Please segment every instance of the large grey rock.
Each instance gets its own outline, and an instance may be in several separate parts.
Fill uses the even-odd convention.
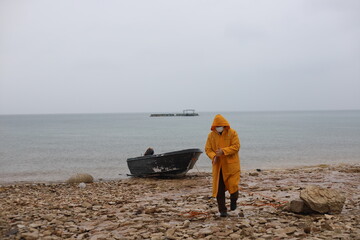
[[[341,213],[344,204],[346,199],[342,194],[337,191],[333,189],[322,188],[318,186],[312,185],[307,187],[300,192],[300,197],[305,203],[308,206],[314,211],[321,213],[337,214]]]
[[[95,180],[94,179],[90,174],[83,173],[81,174],[77,174],[71,177],[67,180],[67,183],[91,183]]]

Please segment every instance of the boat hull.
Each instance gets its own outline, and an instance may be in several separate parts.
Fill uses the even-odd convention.
[[[132,176],[143,177],[179,177],[183,176],[191,169],[192,169],[199,157],[202,152],[200,149],[186,149],[183,150],[153,155],[144,156],[132,158],[127,159],[128,167]]]

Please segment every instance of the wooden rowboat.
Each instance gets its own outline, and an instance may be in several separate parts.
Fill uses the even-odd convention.
[[[130,171],[130,176],[143,177],[181,177],[185,175],[190,169],[192,169],[199,157],[202,152],[200,149],[186,149],[184,150],[169,152],[161,154],[149,155],[132,158],[128,158],[127,161],[128,167]]]

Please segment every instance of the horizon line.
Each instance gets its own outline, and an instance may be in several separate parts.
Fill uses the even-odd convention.
[[[93,115],[100,114],[149,114],[156,113],[154,114],[174,113],[178,113],[180,112],[164,111],[155,111],[133,112],[129,112],[123,111],[125,112],[71,112],[47,113],[4,113],[6,114],[0,113],[0,116],[7,116],[28,115],[90,115],[95,114]],[[197,113],[214,113],[218,112],[229,113],[239,112],[248,113],[255,113],[288,112],[325,112],[346,111],[359,111],[360,109],[319,109],[317,110],[214,110],[194,111]]]

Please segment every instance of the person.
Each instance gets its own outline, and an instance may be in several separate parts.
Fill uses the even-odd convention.
[[[144,156],[150,155],[154,155],[154,151],[153,148],[151,148],[149,147],[144,154]]]
[[[212,175],[213,179],[212,184],[212,196],[216,197],[219,211],[221,217],[227,217],[227,208],[225,202],[225,194],[227,190],[230,194],[230,210],[235,210],[237,207],[237,203],[239,187],[238,187],[240,180],[240,157],[239,159],[240,141],[237,132],[231,128],[229,123],[222,115],[218,114],[215,117],[211,126],[211,131],[208,135],[205,148],[206,155],[212,160]]]

